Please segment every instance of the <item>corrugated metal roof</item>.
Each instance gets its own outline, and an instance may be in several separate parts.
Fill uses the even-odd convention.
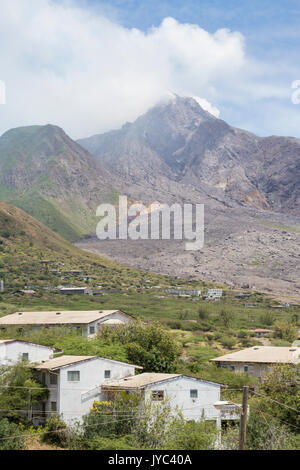
[[[47,370],[51,370],[59,368],[68,365],[93,359],[97,358],[97,356],[78,356],[65,355],[46,361],[34,366],[34,368],[40,370],[44,369]]]
[[[76,311],[68,311],[58,310],[56,311],[21,312],[17,312],[0,318],[0,325],[40,325],[44,324],[48,325],[53,324],[87,324],[115,313],[124,313],[116,310]]]
[[[117,380],[108,381],[102,386],[105,387],[112,388],[119,389],[117,388],[129,389],[133,389],[142,388],[148,385],[178,378],[180,377],[183,378],[210,384],[214,386],[227,387],[222,384],[215,382],[210,381],[195,377],[184,375],[186,374],[177,374],[155,373],[143,373],[138,375],[132,376]]]
[[[18,339],[3,339],[5,340],[0,340],[0,345],[3,344],[7,344],[17,342],[19,342],[36,346],[49,349],[54,351],[56,349],[49,346],[43,345],[42,345],[35,343],[30,342]]]
[[[109,358],[105,358],[97,356],[82,356],[68,355],[64,355],[59,357],[42,362],[39,364],[35,365],[35,369],[41,370],[43,369],[50,370],[57,369],[62,367],[80,362],[96,359],[102,360],[124,365],[133,367],[137,369],[143,369],[143,367],[133,364],[126,363],[121,361],[114,360]]]
[[[297,364],[300,362],[299,358],[300,354],[300,348],[292,347],[283,347],[261,346],[254,346],[246,349],[212,359],[210,361],[217,362],[226,362],[230,363],[235,362],[268,363],[290,363]]]
[[[133,389],[138,388],[143,388],[144,386],[163,381],[168,380],[182,376],[182,374],[176,374],[154,373],[143,373],[138,375],[129,377],[123,379],[107,382],[103,385],[104,387],[115,388]]]

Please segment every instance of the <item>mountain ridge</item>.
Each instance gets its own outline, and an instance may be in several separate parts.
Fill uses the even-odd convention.
[[[223,203],[248,204],[261,209],[268,209],[278,212],[287,211],[298,216],[300,207],[300,190],[296,180],[300,174],[300,139],[274,136],[268,137],[259,137],[247,131],[233,127],[202,109],[199,103],[192,98],[177,97],[168,103],[155,106],[133,123],[124,125],[121,129],[79,140],[78,143],[89,151],[108,169],[117,173],[119,177],[135,185],[144,178],[146,184],[152,184],[156,181],[156,188],[159,192],[159,177],[163,176],[169,180],[186,186],[193,185],[201,194],[201,185],[209,190],[210,196],[218,196]],[[157,192],[152,198],[157,199]]]
[[[43,126],[31,126],[12,129],[1,136],[0,141],[0,198],[19,207],[46,224],[66,238],[73,241],[83,235],[92,231],[96,225],[95,211],[100,202],[106,202],[115,198],[114,191],[115,178],[92,157],[88,152],[67,136],[63,130],[57,126],[49,125]]]

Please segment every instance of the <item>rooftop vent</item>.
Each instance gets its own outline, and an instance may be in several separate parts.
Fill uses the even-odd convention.
[[[296,351],[299,349],[295,347],[296,348],[290,348],[289,351],[293,351],[291,352]]]
[[[22,315],[22,312],[18,312],[18,315]]]
[[[252,349],[257,350],[260,348],[257,346],[256,346]]]
[[[61,315],[61,312],[56,312],[56,315]]]

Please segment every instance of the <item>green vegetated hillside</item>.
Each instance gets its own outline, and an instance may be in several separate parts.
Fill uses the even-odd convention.
[[[65,327],[45,328],[39,330],[11,328],[0,330],[0,338],[19,338],[61,349],[55,354],[96,355],[129,362],[141,365],[145,371],[181,373],[224,384],[230,386],[222,389],[222,399],[241,403],[242,385],[261,386],[245,372],[237,374],[227,369],[219,368],[208,361],[222,354],[261,343],[253,331],[257,326],[274,329],[274,334],[265,340],[270,344],[289,345],[294,341],[297,324],[299,327],[299,310],[295,307],[271,310],[269,304],[274,302],[261,293],[235,293],[222,285],[225,294],[221,301],[209,303],[202,298],[180,297],[166,294],[165,289],[171,286],[200,289],[203,293],[214,284],[195,281],[191,281],[130,269],[93,254],[80,250],[20,209],[0,201],[0,279],[5,279],[5,291],[0,296],[0,317],[21,310],[73,310],[121,309],[143,321],[130,328],[101,329],[95,339],[89,339]],[[81,295],[63,296],[57,289],[59,285],[89,286],[100,289],[103,294],[98,296]],[[81,440],[77,448],[102,448],[103,436],[99,441]],[[249,400],[252,416],[256,416],[255,407],[265,407],[269,402],[257,403],[257,397],[252,394]],[[30,444],[34,448],[41,446],[40,436],[48,427],[38,430],[32,436],[38,440]],[[123,448],[118,439],[111,436],[106,448]],[[11,396],[0,392],[1,408],[6,409]],[[21,292],[26,285],[36,292],[33,296]],[[284,420],[295,427],[294,418],[283,416]],[[23,374],[28,372],[27,366],[18,365],[19,369]],[[61,444],[65,448],[74,448],[74,442]],[[288,393],[289,402],[294,406],[293,393]],[[17,428],[26,434],[26,423]],[[21,406],[18,401],[13,400],[13,408]],[[181,448],[190,448],[185,441]],[[238,444],[238,430],[234,439]],[[27,407],[28,394],[24,399]],[[282,445],[298,446],[294,443]],[[247,296],[240,299],[240,294]],[[55,421],[54,426],[61,425]],[[18,385],[21,380],[18,374]],[[79,271],[76,275],[72,270]]]
[[[114,186],[115,182],[107,170],[103,169],[90,154],[73,141],[57,126],[47,125],[45,126],[32,126],[14,129],[7,132],[0,138],[0,198],[22,209],[67,239],[73,241],[88,233],[94,232],[96,225],[96,207],[103,202],[113,203],[118,193]]]
[[[198,289],[205,293],[208,288],[219,286],[210,283],[191,281],[136,270],[119,265],[97,255],[85,252],[77,248],[21,210],[1,201],[0,206],[0,276],[5,282],[5,291],[0,297],[0,316],[20,310],[83,309],[121,309],[146,322],[160,321],[165,331],[169,332],[180,347],[178,370],[202,374],[207,378],[217,380],[215,368],[203,369],[203,365],[208,364],[209,359],[226,352],[260,343],[252,330],[259,327],[274,328],[278,321],[283,323],[280,327],[278,337],[267,340],[273,344],[290,345],[294,340],[294,331],[299,319],[299,311],[296,306],[272,311],[269,307],[272,300],[259,293],[248,293],[246,299],[240,299],[226,287],[221,302],[206,303],[202,298],[179,297],[165,293],[165,289],[173,286]],[[52,337],[50,343],[67,351],[71,354],[107,354],[116,359],[124,358],[124,348],[117,342],[107,350],[100,341],[94,343],[80,337],[67,340]],[[63,296],[56,288],[61,285],[86,286],[101,290],[102,295],[93,296],[85,295]],[[32,297],[20,292],[26,285],[37,293]],[[36,338],[37,342],[49,341],[49,336]],[[21,334],[15,331],[6,333],[12,336]],[[222,376],[230,375],[236,381],[235,377],[222,370]],[[73,270],[78,270],[77,275],[69,272]]]

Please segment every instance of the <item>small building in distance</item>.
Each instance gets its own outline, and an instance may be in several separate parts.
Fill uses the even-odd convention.
[[[209,289],[206,294],[206,300],[220,300],[221,297],[222,299],[223,294],[223,290],[221,289]]]
[[[264,337],[273,333],[273,330],[268,329],[258,328],[259,329],[251,330],[259,337]]]
[[[300,361],[300,348],[294,347],[284,347],[262,346],[256,346],[245,349],[212,359],[210,360],[218,366],[228,368],[236,372],[245,372],[254,377],[260,378],[269,371],[272,366],[279,364],[299,365]]]
[[[69,425],[82,422],[82,417],[89,413],[94,401],[104,399],[100,386],[109,380],[121,378],[134,375],[137,369],[142,369],[142,367],[135,365],[96,356],[70,356],[64,355],[51,360],[42,362],[34,366],[36,377],[39,381],[49,389],[49,395],[47,399],[33,409],[33,416],[37,416],[48,417],[52,415],[60,415],[63,420]]]
[[[0,340],[0,365],[12,365],[23,359],[32,362],[40,362],[44,360],[48,360],[53,358],[54,349],[50,347],[20,340],[14,339],[7,339],[3,340]]]
[[[92,337],[96,335],[98,327],[101,325],[109,325],[109,323],[104,323],[108,320],[118,320],[118,325],[126,325],[136,320],[134,317],[122,311],[116,310],[81,311],[64,311],[59,311],[18,312],[0,318],[0,329],[4,329],[10,326],[19,327],[19,328],[30,327],[33,329],[37,329],[43,327],[65,326],[78,331],[84,336]],[[113,322],[110,326],[116,326]]]
[[[191,289],[175,288],[165,289],[165,293],[174,295],[183,296],[195,296],[199,297],[201,294],[201,290]]]
[[[82,295],[86,294],[88,295],[92,295],[92,290],[87,287],[63,287],[58,291],[62,294],[67,295]]]

